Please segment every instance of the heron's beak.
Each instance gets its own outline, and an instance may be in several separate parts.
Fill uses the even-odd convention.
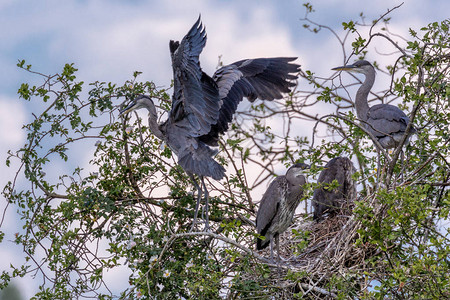
[[[136,105],[136,101],[132,101],[129,105],[124,108],[125,109],[120,110],[120,112],[119,116],[122,116],[134,110]]]
[[[305,175],[310,173],[310,165],[309,165],[305,163],[301,163],[300,166],[295,167],[295,176],[301,175]]]
[[[332,68],[332,70],[339,71],[356,71],[354,70],[358,67],[353,64],[349,64],[351,65],[348,65]]]

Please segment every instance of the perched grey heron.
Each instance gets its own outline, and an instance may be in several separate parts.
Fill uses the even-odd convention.
[[[222,67],[215,72],[212,78],[202,71],[199,61],[199,56],[206,43],[206,31],[199,18],[181,42],[170,41],[169,46],[171,54],[174,82],[171,110],[169,111],[167,120],[161,124],[157,124],[157,114],[155,106],[150,97],[139,95],[125,108],[121,111],[121,115],[140,108],[146,108],[149,112],[149,128],[155,136],[164,141],[177,156],[179,165],[187,172],[196,188],[198,193],[192,228],[196,225],[199,206],[203,192],[205,196],[205,230],[209,229],[208,218],[208,193],[204,180],[204,175],[220,181],[225,175],[225,169],[212,158],[219,152],[211,147],[218,146],[219,135],[226,132],[239,103],[245,97],[252,102],[258,98],[264,100],[282,99],[284,93],[288,93],[295,84],[291,81],[296,80],[300,65],[289,63],[297,58],[286,58],[288,57],[247,59]],[[194,174],[199,176],[202,186],[201,188],[195,179]]]
[[[357,115],[362,122],[363,127],[376,138],[382,147],[386,149],[397,147],[406,131],[406,129],[410,120],[402,110],[395,106],[388,104],[379,104],[369,107],[368,102],[368,95],[375,81],[375,69],[367,60],[360,60],[352,64],[334,68],[331,70],[344,70],[350,72],[355,72],[365,74],[365,80],[356,93],[355,103]],[[406,143],[407,143],[411,134],[417,131],[411,126]]]
[[[314,210],[314,214],[313,219],[319,221],[325,212],[332,213],[337,211],[345,205],[354,201],[356,197],[356,184],[352,177],[356,170],[349,158],[345,157],[336,157],[329,161],[325,166],[319,176],[317,183],[322,185],[314,190],[312,203]],[[335,179],[338,185],[337,187],[332,186]]]
[[[279,234],[283,233],[291,225],[295,211],[303,195],[303,186],[306,182],[306,178],[303,174],[304,170],[309,168],[308,164],[298,163],[290,167],[287,171],[285,176],[276,177],[270,184],[263,196],[258,209],[256,220],[256,228],[258,234],[266,238],[263,240],[257,237],[257,249],[260,250],[266,248],[270,244],[271,260],[273,260],[273,239],[275,239],[277,249],[278,261],[280,257],[279,250]]]

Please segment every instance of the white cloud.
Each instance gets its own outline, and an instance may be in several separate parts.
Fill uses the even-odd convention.
[[[272,12],[266,9],[260,8],[248,13],[247,19],[239,19],[237,15],[227,11],[213,15],[214,19],[207,23],[209,18],[205,18],[204,22],[207,27],[208,35],[208,43],[205,49],[206,59],[209,65],[213,65],[217,64],[217,56],[223,55],[224,64],[228,64],[246,58],[266,57],[275,56],[298,56],[298,52],[293,45],[293,41],[290,37],[288,28],[283,25],[276,22]]]
[[[0,95],[0,164],[3,172],[0,175],[0,186],[5,186],[8,180],[12,180],[14,169],[19,166],[13,162],[11,169],[6,169],[5,162],[8,150],[13,150],[20,146],[24,141],[25,137],[25,133],[21,128],[25,120],[25,109],[22,103],[17,100],[5,95]],[[0,222],[3,222],[0,230],[6,233],[4,240],[0,245],[0,269],[9,271],[11,262],[17,268],[20,263],[25,261],[22,256],[20,247],[11,242],[14,238],[14,234],[20,230],[15,208],[11,204],[6,212],[4,211],[7,206],[6,200],[0,195]],[[17,279],[15,282],[19,287],[26,281],[22,279]]]
[[[160,84],[169,85],[172,76],[172,72],[168,44],[170,39],[179,40],[186,34],[198,16],[195,8],[191,9],[192,13],[178,12],[178,14],[161,17],[169,5],[164,2],[154,12],[147,7],[150,14],[138,13],[132,16],[122,16],[110,21],[111,10],[106,9],[96,17],[103,20],[109,25],[94,23],[90,21],[79,23],[75,26],[58,31],[48,47],[52,57],[58,57],[65,56],[67,61],[75,61],[82,75],[92,80],[124,80],[130,77],[134,70],[143,71],[145,80],[153,80]],[[257,8],[250,12],[247,19],[239,19],[231,9],[209,11],[204,8],[202,17],[208,36],[207,44],[201,56],[201,63],[207,72],[213,72],[217,64],[218,56],[223,54],[225,63],[230,63],[245,58],[267,56],[296,56],[297,52],[294,47],[286,26],[277,24],[272,12],[263,8]],[[91,14],[92,5],[85,14],[75,13],[75,17],[83,18]]]
[[[21,144],[24,140],[25,136],[25,132],[21,128],[26,118],[24,105],[16,99],[4,95],[0,95],[0,108],[1,106],[0,115],[0,150],[2,153],[6,152],[6,149],[16,147]]]
[[[13,160],[11,162],[11,167],[7,169],[5,165],[5,162],[7,158],[7,151],[10,150],[14,151],[24,143],[25,137],[25,132],[21,129],[22,125],[26,119],[25,114],[25,109],[22,103],[17,100],[4,95],[0,95],[0,163],[3,171],[0,175],[0,184],[2,188],[6,185],[8,181],[12,180],[18,166],[17,161]],[[3,224],[1,230],[11,233],[17,229],[19,223],[15,214],[15,209],[10,206],[7,212],[4,216]],[[7,206],[7,201],[0,195],[0,223],[3,216],[4,210]]]

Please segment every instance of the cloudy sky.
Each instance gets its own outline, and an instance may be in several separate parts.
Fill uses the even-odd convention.
[[[16,92],[22,82],[35,82],[36,78],[16,67],[17,60],[24,59],[37,71],[47,74],[59,72],[66,63],[74,63],[79,70],[78,79],[86,82],[101,81],[121,83],[130,78],[134,70],[143,71],[140,80],[151,80],[160,85],[170,85],[171,67],[168,46],[169,39],[181,39],[201,14],[208,36],[207,44],[201,56],[202,67],[208,73],[213,73],[220,55],[225,64],[245,58],[272,56],[298,56],[300,65],[326,76],[331,76],[330,68],[343,63],[342,53],[336,40],[329,32],[323,31],[318,34],[313,34],[302,28],[304,12],[303,1],[299,0],[270,1],[206,0],[187,1],[179,0],[130,0],[126,1],[114,0],[42,0],[0,0],[0,161],[3,170],[7,150],[17,148],[24,143],[25,134],[21,129],[22,123],[30,121],[32,111],[40,112],[39,107],[18,99]],[[363,1],[352,0],[330,0],[326,1],[311,1],[316,11],[310,16],[314,21],[329,26],[341,34],[343,21],[358,20],[359,13],[364,12],[369,22],[401,2],[397,0]],[[450,6],[449,0],[405,0],[404,5],[393,13],[390,30],[407,37],[409,27],[417,29],[433,21],[440,21],[448,17]],[[8,268],[10,262],[21,261],[20,249],[6,241],[0,244],[1,269]],[[9,208],[2,230],[7,232],[5,240],[11,240],[20,223],[14,215],[15,209]],[[28,299],[36,285],[25,278],[18,283],[30,288],[25,294]],[[7,171],[0,174],[0,185],[4,185],[14,175]],[[368,55],[370,59],[379,59],[374,51]],[[6,204],[3,197],[0,201],[1,212]],[[111,275],[111,281],[119,280],[117,276]],[[383,51],[381,45],[376,51]]]

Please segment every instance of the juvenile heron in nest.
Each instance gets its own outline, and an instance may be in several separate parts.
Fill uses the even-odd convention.
[[[306,178],[303,174],[304,170],[309,168],[308,164],[298,163],[288,169],[285,176],[276,177],[270,184],[263,196],[258,209],[256,220],[256,228],[258,234],[265,237],[265,240],[257,238],[257,250],[265,249],[270,243],[271,260],[273,260],[273,239],[275,239],[277,249],[278,261],[280,260],[279,245],[279,234],[283,233],[291,225],[295,211],[303,196],[303,186],[306,182]]]
[[[410,121],[407,115],[400,109],[396,106],[388,104],[379,104],[369,107],[368,102],[368,95],[374,84],[376,74],[373,66],[367,60],[360,60],[352,64],[334,68],[331,70],[344,70],[348,72],[353,72],[365,74],[365,79],[356,94],[355,105],[358,118],[361,120],[363,127],[375,137],[383,148],[387,149],[397,147],[406,131],[407,126]],[[411,125],[406,142],[408,142],[410,135],[417,131]]]
[[[317,221],[321,220],[324,213],[332,213],[337,212],[344,206],[354,201],[356,197],[356,184],[352,177],[352,176],[356,171],[351,160],[346,157],[336,157],[328,162],[320,174],[317,183],[322,185],[314,190],[312,203],[314,210],[314,214],[313,219]],[[337,183],[337,188],[333,185]]]
[[[291,81],[296,80],[300,65],[289,63],[297,58],[269,58],[245,59],[223,67],[217,70],[212,78],[202,71],[199,61],[199,56],[206,43],[206,33],[199,17],[197,21],[181,41],[170,41],[169,45],[172,62],[174,83],[171,109],[168,114],[168,119],[161,124],[157,124],[157,114],[155,106],[151,98],[143,95],[137,96],[120,114],[124,114],[136,109],[145,108],[149,111],[149,127],[155,136],[165,142],[178,157],[178,163],[190,177],[197,190],[197,198],[192,229],[196,224],[199,206],[203,193],[205,197],[205,230],[209,230],[208,215],[208,193],[204,180],[205,175],[219,181],[225,176],[225,169],[212,158],[219,152],[212,148],[218,146],[219,135],[226,132],[239,103],[245,97],[252,102],[257,99],[268,100],[281,99],[284,93],[289,93],[295,84]],[[194,174],[200,178],[202,188],[195,179]]]

